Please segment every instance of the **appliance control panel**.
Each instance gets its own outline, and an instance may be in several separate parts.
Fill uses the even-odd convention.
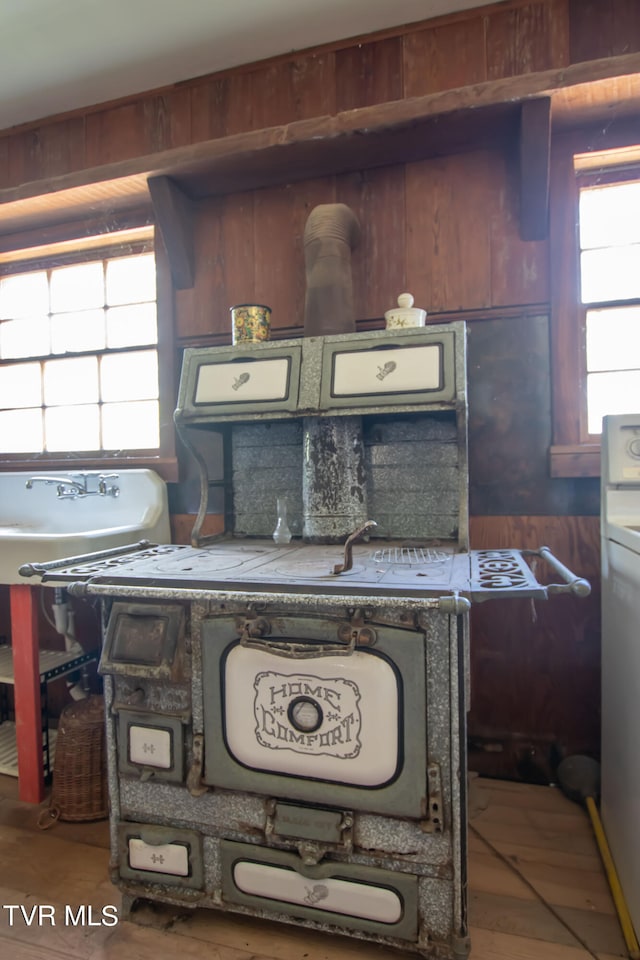
[[[613,415],[605,417],[603,421],[602,454],[602,477],[604,485],[640,485],[640,413],[633,415]]]

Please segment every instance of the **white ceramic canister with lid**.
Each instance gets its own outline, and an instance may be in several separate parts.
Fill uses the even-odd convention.
[[[386,329],[390,329],[414,327],[424,327],[427,313],[424,309],[413,307],[414,297],[408,293],[403,293],[398,296],[398,306],[385,312]]]

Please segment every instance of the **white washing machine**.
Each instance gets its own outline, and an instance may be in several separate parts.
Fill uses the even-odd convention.
[[[636,415],[617,415],[604,417],[602,443],[601,543],[602,549],[602,758],[601,814],[607,837],[636,932],[640,932],[640,413]]]

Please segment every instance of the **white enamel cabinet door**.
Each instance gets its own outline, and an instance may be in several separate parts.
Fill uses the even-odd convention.
[[[386,394],[399,394],[438,390],[441,386],[441,352],[439,344],[426,345],[382,350],[335,353],[332,383],[333,396],[340,397]]]
[[[264,360],[256,360],[244,362],[222,363],[203,365],[199,368],[195,392],[195,404],[218,404],[273,400],[282,400],[287,397],[289,386],[289,362],[287,357]]]

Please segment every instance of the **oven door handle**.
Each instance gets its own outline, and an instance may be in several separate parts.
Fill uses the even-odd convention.
[[[263,638],[253,638],[244,633],[240,637],[240,646],[250,649],[255,649],[288,659],[304,659],[329,656],[349,656],[354,653],[356,646],[356,638],[352,636],[346,644],[333,643],[318,643],[310,642],[306,643],[287,640],[280,641]]]
[[[375,642],[375,632],[369,628],[346,624],[338,642],[318,642],[298,640],[275,636],[271,636],[271,623],[263,617],[245,620],[239,632],[240,646],[250,649],[256,649],[289,659],[302,659],[326,656],[349,656],[353,654],[361,637],[368,643]]]
[[[559,561],[547,546],[542,546],[535,550],[520,550],[523,556],[536,556],[547,562],[554,572],[558,574],[564,582],[560,584],[550,584],[545,587],[548,594],[555,594],[570,593],[578,597],[587,597],[591,591],[591,585],[587,580],[577,577],[572,571]]]
[[[289,640],[278,641],[274,640],[257,640],[243,635],[240,639],[240,646],[253,650],[261,650],[273,654],[277,657],[285,657],[290,660],[305,660],[314,657],[350,657],[356,648],[355,640],[345,644],[339,643],[293,643]]]

